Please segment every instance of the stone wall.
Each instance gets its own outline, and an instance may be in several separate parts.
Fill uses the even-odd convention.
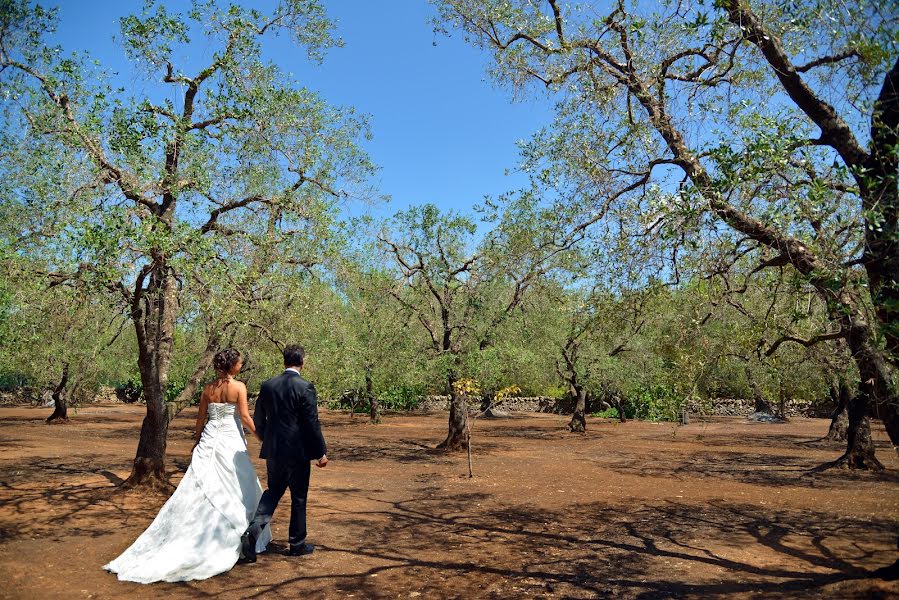
[[[717,398],[704,401],[692,401],[688,404],[689,412],[696,415],[733,416],[745,416],[754,413],[754,401],[747,399],[723,398]],[[810,416],[813,411],[812,403],[808,400],[794,399],[787,402],[784,407],[786,416]],[[778,407],[773,403],[772,408],[776,411]]]
[[[497,406],[498,410],[513,412],[555,412],[560,401],[552,397],[513,397],[505,400]],[[450,396],[427,396],[422,404],[420,409],[424,411],[442,410],[449,411]],[[473,409],[480,409],[481,397],[470,397],[467,404]]]
[[[516,412],[537,412],[561,414],[570,414],[573,410],[573,403],[569,398],[560,399],[549,397],[523,397],[507,399],[498,406],[499,411]],[[694,415],[719,416],[747,416],[754,412],[754,401],[746,399],[719,398],[711,400],[692,401],[688,404],[689,412]],[[796,399],[788,402],[785,407],[786,416],[827,416],[819,413],[812,415],[813,410],[812,403],[806,400]],[[449,410],[449,396],[429,396],[422,402],[421,411]],[[478,396],[468,399],[469,406],[473,409],[479,409],[481,400]],[[602,408],[587,405],[588,412],[598,411]]]
[[[21,389],[0,391],[0,406],[31,405],[43,405],[52,401],[50,390],[44,390],[29,388],[19,388]]]
[[[571,414],[573,410],[573,402],[567,398],[559,399],[552,397],[513,397],[505,400],[497,407],[499,411],[510,412],[536,412],[560,414]],[[691,401],[688,406],[690,414],[698,416],[747,416],[754,412],[754,403],[750,399],[718,398],[713,400]],[[13,391],[0,391],[0,405],[37,405],[52,406],[51,390],[23,389]],[[788,402],[785,408],[787,416],[805,416],[828,417],[828,408],[826,404],[815,408],[810,401],[797,399]],[[77,404],[101,403],[116,403],[121,401],[117,396],[114,388],[102,385],[95,396],[88,398],[79,398]],[[425,411],[449,411],[449,396],[427,396],[418,410]],[[467,401],[472,410],[480,409],[481,398],[473,397]],[[602,406],[593,406],[588,402],[588,413],[602,410]]]
[[[53,406],[52,389],[21,388],[16,390],[0,391],[0,405],[11,406],[19,405],[48,406]],[[100,386],[96,393],[80,395],[72,401],[72,405],[78,405],[96,403],[113,403],[120,402],[113,387],[106,386]]]

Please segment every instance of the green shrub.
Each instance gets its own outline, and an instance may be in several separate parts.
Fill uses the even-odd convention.
[[[124,382],[119,383],[114,386],[117,398],[121,401],[127,403],[133,403],[142,399],[142,385],[139,376],[135,376]]]
[[[611,407],[607,409],[602,411],[592,413],[591,416],[600,418],[615,419],[619,419],[619,413],[618,409],[614,407]]]
[[[568,397],[569,393],[567,388],[562,386],[547,386],[541,390],[538,394],[540,396],[548,397],[560,400]]]
[[[0,374],[0,391],[14,391],[24,387],[29,387],[33,385],[32,379],[28,376],[24,374],[16,372],[5,372]]]
[[[425,397],[425,390],[424,386],[418,385],[397,385],[389,388],[379,394],[378,399],[382,409],[401,411],[407,411],[414,410],[420,407]]]
[[[425,386],[415,385],[395,385],[377,395],[381,410],[406,411],[415,410],[421,406],[426,394]],[[337,398],[328,401],[327,405],[330,410],[347,410],[352,409],[354,413],[370,413],[370,403],[361,390],[346,390]]]
[[[679,394],[671,387],[660,385],[656,385],[648,387],[642,387],[629,394],[624,407],[626,417],[652,421],[676,421],[683,401]]]
[[[186,386],[186,381],[180,380],[174,380],[167,383],[164,396],[167,403],[175,400],[179,394],[183,391]],[[199,387],[191,400],[192,405],[198,402],[202,388]]]
[[[369,403],[364,394],[361,390],[349,389],[342,392],[336,399],[332,399],[327,402],[327,407],[331,410],[346,410],[352,408],[354,413],[368,412],[370,409]]]
[[[139,376],[134,376],[129,380],[116,385],[115,390],[117,396],[122,402],[131,403],[144,400],[142,384]],[[164,397],[165,402],[173,402],[186,386],[186,382],[179,380],[167,382]],[[191,403],[195,404],[199,397],[198,393]]]

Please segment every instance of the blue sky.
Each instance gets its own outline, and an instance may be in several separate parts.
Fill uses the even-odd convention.
[[[376,183],[380,193],[392,196],[389,204],[371,210],[378,217],[424,202],[465,212],[487,195],[497,195],[525,184],[523,175],[505,172],[517,164],[516,140],[526,138],[550,119],[550,105],[545,102],[512,103],[510,91],[496,88],[485,73],[490,57],[466,44],[458,34],[452,37],[435,34],[429,20],[435,12],[426,0],[324,0],[329,14],[338,21],[337,33],[346,46],[329,51],[322,66],[311,66],[304,53],[282,37],[272,44],[273,59],[305,85],[322,93],[332,104],[351,105],[370,115],[374,138],[366,147],[375,163],[381,167]],[[113,38],[118,32],[118,18],[125,14],[142,12],[143,0],[59,0],[60,23],[55,41],[68,50],[87,50],[107,68],[121,73],[125,82],[137,82],[131,64]],[[172,12],[185,8],[186,1],[165,2]],[[355,216],[365,211],[358,206],[347,209]]]

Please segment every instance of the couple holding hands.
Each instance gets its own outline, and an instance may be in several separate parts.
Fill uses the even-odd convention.
[[[229,348],[216,354],[213,362],[218,378],[204,387],[200,401],[191,463],[179,485],[151,524],[125,552],[103,567],[123,580],[141,583],[187,581],[207,578],[231,569],[238,561],[255,562],[257,553],[264,551],[272,537],[269,524],[280,499],[289,488],[291,499],[288,555],[299,556],[313,552],[314,547],[306,542],[306,502],[312,461],[318,467],[326,467],[328,460],[317,412],[317,398],[314,386],[300,376],[306,353],[300,345],[288,345],[283,351],[285,371],[262,384],[252,419],[249,413],[246,385],[232,378],[240,372],[242,361],[239,351]],[[248,454],[244,427],[262,441],[260,457],[267,460],[267,489],[263,492]]]

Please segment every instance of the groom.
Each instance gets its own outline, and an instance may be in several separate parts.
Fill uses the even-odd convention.
[[[257,399],[253,418],[257,435],[262,442],[260,457],[266,459],[268,488],[262,495],[255,515],[241,539],[244,562],[256,562],[256,542],[262,530],[268,525],[283,494],[289,487],[291,498],[291,512],[289,530],[289,556],[299,556],[312,553],[315,546],[306,543],[306,505],[310,471],[310,461],[316,461],[316,466],[322,468],[327,465],[326,446],[321,430],[317,412],[317,396],[314,386],[300,376],[305,354],[304,347],[297,345],[287,345],[283,351],[285,369],[283,373],[264,382]]]

